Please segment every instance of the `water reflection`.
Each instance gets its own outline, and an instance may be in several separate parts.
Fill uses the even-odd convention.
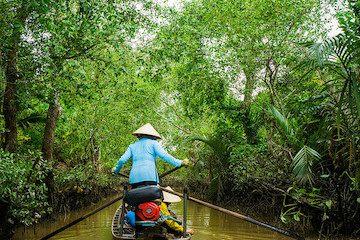
[[[188,203],[188,228],[194,229],[195,233],[192,238],[194,240],[224,240],[241,239],[245,240],[286,239],[293,239],[259,226],[244,221],[190,201]],[[111,240],[112,238],[110,227],[113,215],[117,208],[122,203],[120,201],[97,213],[52,237],[51,239],[74,240]],[[101,203],[81,211],[72,212],[71,215],[63,216],[59,216],[57,222],[45,223],[40,224],[35,227],[21,228],[17,229],[16,233],[13,240],[28,240],[39,239],[67,224],[75,219],[84,215],[104,203]],[[178,215],[183,216],[183,202],[173,204],[169,207]],[[109,202],[110,198],[103,202]]]
[[[242,220],[207,207],[205,207],[196,203],[189,201],[188,206],[189,206],[188,213],[188,227],[194,229],[195,235],[191,238],[194,240],[207,239],[211,240],[220,239],[226,240],[239,239],[245,239],[243,240],[252,239],[262,240],[269,239],[293,239],[288,237],[256,225],[247,222]],[[183,204],[182,202],[170,207],[178,213],[182,215]]]
[[[94,240],[92,239],[103,240],[112,239],[111,231],[110,228],[113,215],[117,208],[122,203],[120,201],[91,216],[63,231],[49,239],[59,239]],[[70,214],[62,214],[56,217],[57,220],[53,222],[46,222],[35,225],[37,226],[21,227],[15,230],[15,234],[12,240],[37,240],[42,238],[64,226],[81,217],[118,197],[118,195],[104,199],[98,203],[81,210],[72,211]]]

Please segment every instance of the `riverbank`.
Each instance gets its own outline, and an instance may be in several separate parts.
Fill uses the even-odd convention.
[[[259,187],[255,189],[253,185],[243,186],[243,191],[238,190],[229,192],[217,201],[217,199],[212,198],[210,186],[210,182],[200,181],[193,181],[192,179],[188,179],[189,194],[190,196],[240,214],[247,216],[260,222],[268,224],[277,228],[282,229],[300,236],[304,236],[308,237],[317,234],[312,227],[310,221],[304,221],[300,222],[294,221],[289,224],[284,224],[281,220],[281,213],[284,207],[283,204],[285,193],[286,192],[279,187],[269,187],[270,184],[264,182],[256,186]],[[165,186],[169,185],[174,187],[178,192],[182,192],[184,183],[181,179],[176,176],[170,176],[163,180],[162,185]]]
[[[286,185],[280,186],[264,182],[255,188],[254,185],[242,186],[247,191],[236,191],[228,192],[226,197],[222,198],[218,201],[211,199],[211,195],[208,193],[211,191],[209,183],[197,181],[195,182],[188,182],[190,196],[215,205],[246,216],[261,222],[286,231],[295,235],[302,236],[310,240],[328,239],[349,240],[356,240],[360,238],[355,235],[346,235],[338,233],[319,232],[313,227],[312,218],[305,218],[301,221],[294,220],[285,224],[281,218],[284,212],[283,211],[287,209],[284,205],[284,200],[286,200],[286,191],[281,189],[282,188],[286,189],[290,187]],[[182,182],[176,180],[176,176],[164,183],[168,185],[172,182],[178,186],[177,188],[181,193],[182,186]],[[306,211],[305,207],[302,211]]]
[[[106,186],[98,185],[94,184],[94,185],[88,188],[83,189],[77,186],[70,187],[62,191],[57,192],[55,195],[55,204],[53,209],[55,214],[62,213],[67,213],[73,210],[82,208],[98,202],[104,198],[118,193],[121,189],[121,185],[116,183],[112,181]]]
[[[121,180],[112,177],[108,174],[91,174],[85,179],[81,179],[81,181],[74,181],[73,176],[77,174],[67,172],[66,178],[67,180],[66,184],[63,182],[64,176],[56,176],[57,182],[56,190],[53,195],[53,199],[52,204],[48,206],[51,207],[51,212],[43,216],[38,215],[38,218],[34,218],[31,224],[25,224],[20,221],[20,219],[12,218],[11,219],[12,224],[5,228],[1,228],[1,240],[8,240],[12,239],[15,229],[22,228],[24,232],[31,228],[32,225],[44,224],[47,222],[52,222],[67,216],[71,213],[95,205],[113,196],[117,196],[121,191]],[[12,212],[16,211],[16,209],[8,209],[10,218]],[[77,180],[79,180],[81,176],[77,175]]]
[[[29,226],[22,225],[15,228],[15,234],[11,240],[29,240],[40,239],[52,233],[86,215],[102,206],[111,202],[115,199],[119,197],[120,192],[116,192],[116,193],[102,198],[102,199],[95,203],[90,204],[81,208],[75,209],[69,212],[65,213],[57,213],[54,219],[39,222],[39,223]],[[85,224],[89,225],[88,230],[91,232],[94,228],[98,228],[98,226],[94,226],[94,224],[88,223],[89,219],[84,219],[82,223],[71,227],[77,229]],[[100,217],[99,223],[102,222],[111,222],[112,218],[111,214],[107,214],[107,215]],[[111,208],[117,208],[119,204],[114,204],[109,207]],[[106,229],[111,235],[110,228]],[[103,239],[102,237],[98,239]]]

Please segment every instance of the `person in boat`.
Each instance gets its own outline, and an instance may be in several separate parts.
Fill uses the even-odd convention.
[[[133,228],[136,228],[136,223],[135,223],[136,221],[135,212],[130,210],[130,211],[127,212],[125,218],[126,223],[130,224]]]
[[[181,198],[177,196],[166,191],[163,191],[163,200],[159,205],[161,213],[171,217],[172,218],[182,221],[183,220],[179,218],[168,208],[171,203],[181,202]],[[163,225],[167,230],[168,232],[173,234],[176,236],[181,236],[184,230],[182,226],[177,222],[174,220],[170,219],[166,219]],[[186,232],[192,235],[194,234],[194,230],[190,229],[189,228]],[[169,186],[164,189],[166,189],[170,191],[174,191]]]
[[[116,166],[111,170],[117,175],[121,169],[126,162],[132,157],[132,166],[129,177],[129,182],[133,189],[134,188],[144,185],[157,185],[159,181],[158,175],[155,163],[156,163],[157,156],[171,164],[177,167],[183,165],[187,166],[189,164],[189,160],[186,158],[182,161],[172,156],[164,150],[161,146],[156,140],[161,138],[160,134],[156,131],[149,122],[131,134],[138,137],[138,141],[130,145],[125,152],[118,161]]]

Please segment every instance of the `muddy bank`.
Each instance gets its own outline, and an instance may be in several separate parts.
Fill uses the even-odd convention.
[[[90,189],[88,188],[83,189],[75,186],[56,193],[54,198],[55,198],[53,209],[53,213],[52,216],[58,213],[64,213],[69,212],[73,210],[85,207],[91,204],[99,202],[103,198],[112,195],[120,191],[120,183],[119,185],[99,186],[95,186]]]
[[[5,240],[11,239],[11,238],[14,234],[14,225],[13,218],[12,220],[10,215],[9,217],[9,210],[10,208],[9,199],[1,199],[0,197],[0,239]]]

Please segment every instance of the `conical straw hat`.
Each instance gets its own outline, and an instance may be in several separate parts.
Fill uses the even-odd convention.
[[[161,139],[161,138],[160,134],[156,131],[150,123],[148,123],[146,124],[131,134],[136,136],[139,135],[148,135],[153,136],[159,139]]]
[[[165,191],[163,191],[163,198],[164,196],[163,202],[173,203],[178,202],[182,201],[181,200],[181,198],[176,195],[169,193]],[[168,191],[173,191],[170,186],[168,186],[164,189],[170,190]]]

